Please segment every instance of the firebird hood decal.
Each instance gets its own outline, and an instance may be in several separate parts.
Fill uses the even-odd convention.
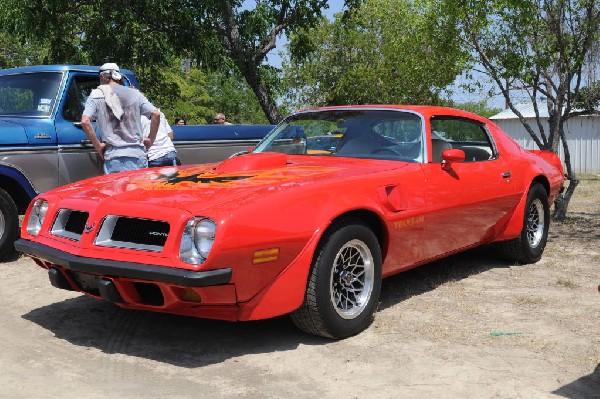
[[[254,176],[204,176],[200,175],[180,176],[178,172],[175,175],[167,178],[166,183],[169,184],[176,184],[184,182],[188,182],[199,183],[207,184],[212,182],[219,183],[224,183],[232,181],[241,180],[253,177]]]

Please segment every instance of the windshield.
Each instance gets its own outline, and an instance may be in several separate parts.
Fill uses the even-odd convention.
[[[259,143],[254,152],[280,152],[288,154],[302,154],[314,156],[338,156],[362,158],[401,160],[411,162],[423,162],[423,139],[424,133],[422,120],[419,115],[406,111],[347,109],[305,112],[290,116]]]
[[[0,116],[27,117],[46,117],[50,116],[57,100],[58,91],[62,78],[62,73],[58,72],[43,72],[41,73],[28,73],[24,74],[0,76]]]

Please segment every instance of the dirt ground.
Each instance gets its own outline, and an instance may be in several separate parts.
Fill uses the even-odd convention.
[[[230,323],[126,310],[77,294],[51,287],[46,273],[26,258],[14,258],[0,265],[0,291],[3,301],[0,317],[0,396],[8,398],[128,398],[151,397],[188,398],[506,398],[600,398],[600,264],[600,175],[585,176],[571,203],[568,221],[550,225],[550,239],[544,256],[538,264],[519,266],[497,260],[488,247],[468,252],[384,280],[380,306],[372,326],[358,336],[335,342],[300,333],[287,317],[251,323]]]

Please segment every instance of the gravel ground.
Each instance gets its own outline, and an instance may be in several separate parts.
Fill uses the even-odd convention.
[[[372,326],[360,335],[338,342],[301,334],[286,317],[250,323],[231,323],[119,309],[111,304],[51,287],[45,272],[26,257],[15,257],[0,264],[0,292],[4,300],[0,317],[0,384],[4,398],[204,397],[213,398],[442,398],[600,398],[600,296],[596,288],[600,282],[600,176],[585,176],[572,201],[567,222],[553,223],[546,253],[538,264],[519,266],[497,260],[489,248],[476,249],[384,280],[380,305]]]

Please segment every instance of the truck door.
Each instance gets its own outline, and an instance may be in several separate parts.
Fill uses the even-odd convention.
[[[87,98],[92,90],[99,85],[98,75],[94,73],[75,72],[77,73],[70,73],[59,109],[55,118],[55,125],[57,134],[58,150],[59,186],[90,177],[102,174],[102,161],[88,140],[80,124],[82,114]]]

